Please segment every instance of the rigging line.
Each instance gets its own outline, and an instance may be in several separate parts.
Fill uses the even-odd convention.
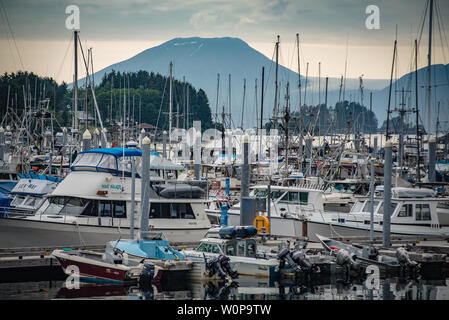
[[[442,49],[443,61],[447,61],[446,59],[443,40],[441,28],[440,17],[438,10],[438,7],[436,7],[436,17],[437,25],[439,32],[440,40]]]
[[[437,5],[439,18],[438,21],[441,22],[444,38],[446,40],[446,44],[449,49],[449,44],[448,39],[446,35],[444,20],[444,19],[441,18],[441,10],[439,6],[439,2],[437,1],[436,3]]]
[[[61,71],[67,56],[68,51],[71,46],[71,41],[72,35],[70,35],[70,40],[69,39],[68,44],[63,58],[60,66],[57,73],[56,72],[55,79],[58,79],[59,75]]]
[[[423,16],[422,17],[422,21],[421,28],[418,32],[419,37],[418,38],[418,48],[419,48],[421,41],[423,33],[425,22],[427,18],[427,11],[429,7],[429,1],[431,0],[427,0]]]
[[[274,63],[270,63],[267,76],[264,80],[264,82],[266,82],[261,84],[261,89],[263,85],[263,94],[262,98],[264,99],[264,103],[266,101],[265,97],[266,97],[268,85],[270,77],[271,71],[273,64]],[[271,57],[271,62],[273,62],[275,54],[275,48],[273,51],[272,59]],[[263,123],[263,114],[261,114],[262,121]]]
[[[438,29],[439,27],[441,45],[442,47],[443,61],[447,61],[446,59],[445,52],[445,48],[443,42],[443,35],[447,45],[449,49],[449,47],[445,31],[444,26],[444,21],[441,17],[440,7],[439,6],[438,1],[436,1],[436,12],[438,24]],[[448,68],[445,68],[446,73],[445,71],[446,78],[449,85],[449,79]],[[441,26],[440,24],[441,22]]]
[[[159,110],[158,117],[156,124],[155,132],[155,136],[156,138],[159,122],[161,113],[163,105],[164,98],[166,90],[167,83],[169,79],[170,78],[166,77],[166,80],[164,85],[163,94],[161,98],[161,102]],[[188,86],[187,85],[187,90],[189,90]]]
[[[17,62],[15,56],[13,52],[13,49],[11,44],[11,40],[8,36],[7,43],[8,41],[8,46],[14,65],[15,69],[17,70],[20,68],[17,68]],[[4,26],[5,30],[5,33],[9,32],[8,31],[6,28],[6,26]],[[0,10],[1,15],[3,16],[3,12],[4,11]],[[1,26],[3,26],[3,23],[0,23]],[[2,20],[3,22],[3,19]]]
[[[22,69],[25,70],[20,53],[19,49],[18,48],[17,43],[14,36],[11,26],[9,21],[7,12],[3,2],[3,0],[0,0],[0,4],[3,10],[6,22],[15,46],[19,59]]]

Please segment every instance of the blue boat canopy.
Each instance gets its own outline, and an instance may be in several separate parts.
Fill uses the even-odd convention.
[[[98,148],[80,152],[70,168],[73,171],[86,171],[107,172],[116,175],[122,173],[126,175],[131,175],[131,169],[130,162],[125,159],[127,158],[134,157],[138,157],[136,160],[136,166],[137,172],[141,162],[142,151],[137,149],[125,148],[115,147],[117,148]],[[138,173],[136,173],[136,177],[140,177]]]
[[[136,156],[142,156],[142,151],[137,149],[125,148],[116,147],[114,148],[101,148],[93,149],[81,152],[78,154],[91,153],[100,153],[112,155],[118,158],[122,157],[124,155],[125,157]]]

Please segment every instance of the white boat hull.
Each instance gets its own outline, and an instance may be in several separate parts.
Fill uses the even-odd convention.
[[[103,245],[107,242],[121,238],[129,238],[130,230],[128,227],[113,227],[89,225],[82,225],[61,223],[23,219],[8,218],[6,219],[0,219],[0,248],[28,247],[40,247],[84,245]],[[151,230],[163,232],[171,244],[196,243],[203,238],[209,228],[181,228],[177,229],[163,228],[155,228]],[[134,229],[137,235],[138,229]]]
[[[319,240],[316,236],[316,234],[331,238],[334,237],[370,237],[370,225],[363,225],[356,226],[346,225],[335,223],[331,224],[322,222],[308,221],[307,226],[309,240],[312,241],[319,242]],[[416,237],[416,239],[423,239],[427,237],[432,237],[449,236],[449,229],[447,228],[435,229],[429,228],[411,231],[409,226],[394,226],[392,225],[390,233],[392,235],[399,235]],[[374,237],[381,237],[383,233],[382,227],[376,226],[374,230]]]
[[[279,276],[279,261],[275,260],[247,258],[245,257],[228,256],[231,260],[230,262],[231,268],[241,276],[249,276],[259,278],[265,278],[272,279]],[[185,254],[187,260],[194,262],[191,273],[191,277],[197,279],[207,279],[206,269],[205,267],[204,258],[201,253],[189,251],[184,251],[181,253]],[[208,261],[214,257],[219,256],[214,254],[206,253],[205,254]]]

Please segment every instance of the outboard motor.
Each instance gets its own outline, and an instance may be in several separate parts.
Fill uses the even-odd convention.
[[[396,251],[396,257],[398,260],[399,264],[403,267],[409,267],[413,268],[417,266],[419,264],[415,261],[412,261],[409,257],[409,255],[405,248],[401,247],[399,247]]]
[[[278,255],[278,259],[280,260],[280,264],[279,266],[280,268],[284,268],[286,261],[290,266],[291,268],[297,272],[301,271],[302,270],[310,271],[313,269],[313,265],[310,262],[306,257],[304,252],[301,250],[297,250],[293,252],[291,252],[286,248],[285,248],[280,251]]]
[[[279,268],[281,269],[285,267],[285,266],[286,261],[290,266],[291,268],[297,272],[299,272],[301,269],[293,260],[291,256],[290,250],[286,249],[288,248],[284,248],[279,252],[278,257],[279,261],[280,260]]]
[[[235,279],[238,277],[238,273],[236,271],[232,270],[230,263],[230,258],[226,256],[222,255],[220,255],[219,258],[221,267],[225,272],[227,274],[233,279]]]
[[[340,249],[337,254],[336,257],[336,263],[341,266],[347,268],[348,271],[352,270],[359,271],[360,267],[359,263],[355,261],[355,260],[346,249]]]
[[[378,250],[373,246],[365,246],[364,248],[363,246],[362,254],[363,258],[369,259],[372,260],[377,260],[378,254]]]
[[[298,251],[294,251],[292,255],[291,254],[293,261],[294,261],[303,269],[305,269],[309,271],[314,267],[306,257],[305,253],[301,250],[296,250]]]
[[[233,279],[237,277],[238,276],[237,272],[233,271],[230,265],[230,259],[227,257],[223,255],[219,255],[218,257],[214,257],[208,261],[206,261],[206,271],[208,272],[208,276],[211,277],[217,273],[219,273],[218,274],[222,280],[226,280],[226,276],[228,275]]]
[[[154,277],[155,273],[155,265],[151,263],[145,262],[141,273],[140,272],[139,281],[139,285],[142,289],[142,291],[152,291],[152,281]]]

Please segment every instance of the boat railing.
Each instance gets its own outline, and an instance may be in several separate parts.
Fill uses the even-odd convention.
[[[33,209],[19,208],[11,207],[2,206],[4,207],[0,207],[0,218],[20,217],[30,216],[34,216],[35,210]]]

